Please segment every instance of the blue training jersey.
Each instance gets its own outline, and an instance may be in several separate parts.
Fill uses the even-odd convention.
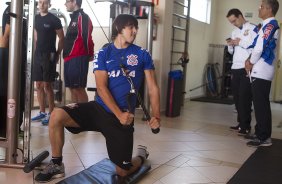
[[[262,21],[262,27],[259,31],[257,36],[254,41],[254,43],[250,46],[253,47],[253,48],[251,56],[250,61],[253,65],[252,71],[251,74],[252,77],[266,80],[270,81],[273,79],[275,70],[275,63],[277,52],[277,42],[279,35],[279,25],[275,18],[271,17],[266,19]]]
[[[275,36],[275,33],[279,27],[277,20],[273,19],[275,18],[272,18],[265,20],[266,22],[261,29],[262,29],[260,33],[259,31],[258,34],[251,46],[248,48],[254,48],[259,47],[260,50],[262,50],[262,52],[260,56],[261,57],[265,60],[264,61],[270,65],[271,65],[275,58],[275,51],[277,39]]]
[[[136,104],[136,94],[130,100],[130,104],[131,108],[128,107],[128,103],[127,98],[130,92],[131,88],[130,84],[127,79],[123,74],[120,65],[122,64],[128,72],[128,74],[131,78],[133,82],[135,89],[138,91],[144,79],[144,70],[150,70],[154,69],[154,65],[151,56],[148,51],[140,47],[133,44],[124,49],[117,49],[114,44],[110,44],[110,45],[102,49],[95,55],[94,64],[94,68],[93,72],[97,70],[107,71],[108,75],[108,87],[114,99],[121,110],[128,110],[130,109],[133,114]],[[98,93],[96,100],[106,111],[111,112],[109,108],[105,105]]]

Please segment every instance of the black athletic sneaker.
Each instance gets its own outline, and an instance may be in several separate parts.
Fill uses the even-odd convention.
[[[243,137],[246,139],[253,140],[257,138],[258,137],[254,134],[248,134]]]
[[[238,132],[239,137],[240,136],[244,136],[250,134],[251,130],[249,129],[240,129]]]
[[[50,163],[35,177],[35,179],[36,181],[42,183],[48,182],[52,180],[52,179],[64,177],[65,175],[65,170],[64,165],[62,162],[61,165],[55,164],[54,164],[51,159]]]
[[[271,138],[265,139],[267,140],[262,141],[256,138],[256,139],[253,140],[248,142],[247,145],[248,146],[252,147],[267,146],[271,146],[272,144]]]
[[[237,126],[233,126],[229,127],[230,130],[235,131],[240,131],[240,128],[238,124]]]

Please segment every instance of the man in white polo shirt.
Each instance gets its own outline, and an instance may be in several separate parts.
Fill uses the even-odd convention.
[[[248,48],[253,42],[257,34],[256,31],[257,30],[256,26],[252,24],[245,20],[242,13],[239,9],[231,9],[227,14],[227,18],[231,24],[232,24],[236,27],[232,32],[231,38],[227,39],[228,48],[228,52],[233,55],[233,63],[231,68],[232,76],[232,80],[231,85],[236,109],[238,113],[237,120],[240,124],[236,126],[231,126],[230,129],[238,131],[238,135],[245,135],[250,133],[251,127],[250,125],[251,121],[251,112],[252,98],[250,80],[246,72],[245,67],[245,62],[252,50]]]

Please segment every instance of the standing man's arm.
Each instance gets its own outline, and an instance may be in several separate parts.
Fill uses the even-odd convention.
[[[269,23],[268,24],[264,26],[264,27],[258,36],[257,41],[254,48],[252,52],[252,55],[250,59],[250,63],[255,64],[260,59],[262,54],[264,50],[268,47],[272,40],[273,39],[277,40],[278,38],[278,33],[277,29],[279,28],[277,24],[273,24]]]
[[[56,33],[59,39],[58,44],[56,55],[57,57],[57,61],[59,59],[59,55],[60,55],[63,48],[64,42],[64,32],[62,28],[57,30],[56,29]]]
[[[152,107],[152,117],[149,123],[149,124],[152,129],[156,129],[160,127],[160,98],[159,87],[157,86],[157,82],[156,82],[154,70],[145,70],[145,77],[148,88],[149,95],[151,107]]]
[[[3,48],[8,48],[9,42],[10,28],[10,24],[6,24],[5,27],[5,31],[3,36],[1,37],[0,42],[0,47]]]
[[[88,52],[90,56],[90,61],[92,61],[94,57],[94,43],[92,37],[93,26],[92,23],[91,19],[89,17],[88,30],[88,37],[87,35],[88,41]]]
[[[34,30],[34,48],[36,48],[37,38],[37,32],[35,28]]]
[[[81,26],[77,26],[81,28],[83,43],[84,41],[85,46],[88,50],[88,54],[90,58],[89,57],[89,61],[92,61],[94,57],[94,43],[92,37],[93,25],[91,20],[89,16],[88,15],[84,15],[83,17],[82,15],[82,21]]]
[[[226,39],[226,40],[228,47],[228,52],[232,55],[234,52],[234,46],[233,42],[234,32],[233,30],[231,37]]]

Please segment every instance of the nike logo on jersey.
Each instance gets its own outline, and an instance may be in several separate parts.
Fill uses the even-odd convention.
[[[131,164],[130,163],[130,162],[123,161],[123,165]]]
[[[115,60],[109,60],[105,62],[107,63],[107,64]]]

